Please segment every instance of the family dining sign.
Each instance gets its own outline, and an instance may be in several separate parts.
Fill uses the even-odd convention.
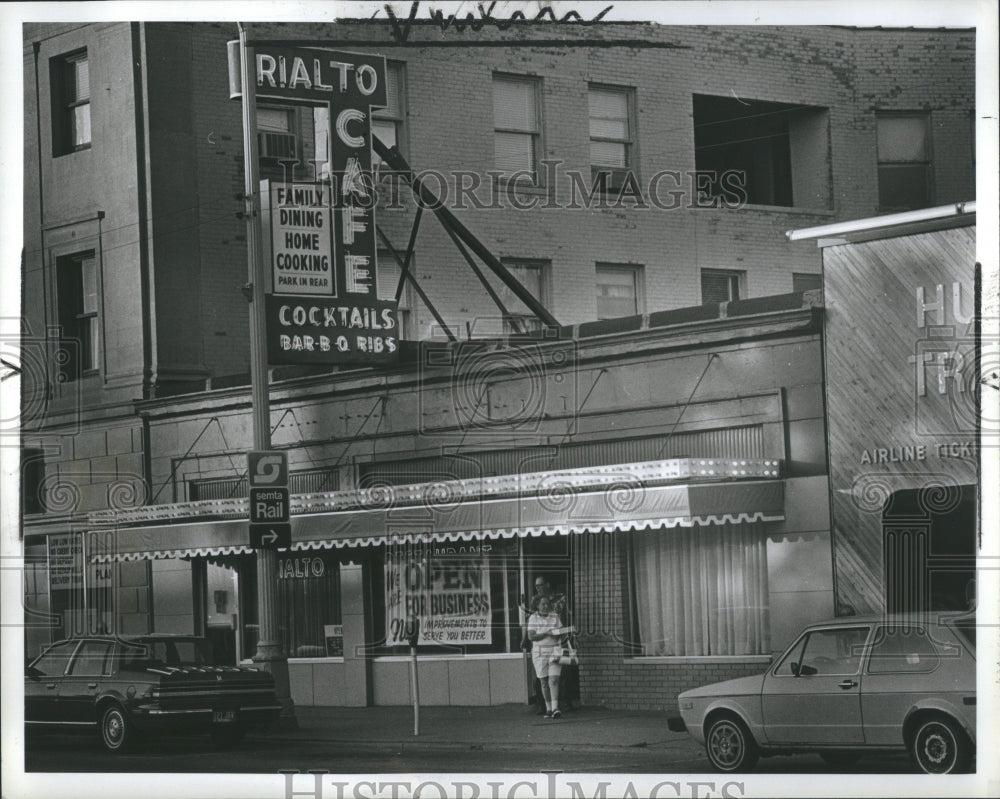
[[[265,253],[270,257],[269,288],[265,306],[268,362],[272,365],[303,364],[392,363],[398,351],[399,329],[395,301],[378,299],[374,180],[372,175],[371,112],[386,105],[386,69],[384,57],[317,48],[255,42],[256,97],[270,102],[326,108],[329,114],[329,182],[306,183],[261,180],[261,209]],[[229,42],[230,97],[242,95],[239,42]]]

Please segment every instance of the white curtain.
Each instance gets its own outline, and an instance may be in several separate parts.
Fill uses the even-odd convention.
[[[770,651],[766,538],[760,525],[743,524],[632,532],[632,552],[639,638],[645,655],[676,656],[740,655],[764,654]]]

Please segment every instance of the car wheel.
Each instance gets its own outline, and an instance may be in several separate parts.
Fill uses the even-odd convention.
[[[757,761],[759,754],[755,741],[743,723],[733,716],[723,716],[711,722],[706,735],[706,752],[709,760],[714,768],[723,772],[734,772],[751,770]]]
[[[101,741],[107,751],[114,753],[124,752],[133,749],[138,740],[138,735],[133,723],[124,709],[115,703],[106,707],[101,714],[100,727]]]
[[[228,749],[234,747],[243,739],[245,731],[241,724],[229,724],[224,726],[220,726],[211,730],[211,740],[214,748],[219,749]]]
[[[852,766],[858,762],[862,756],[861,753],[854,752],[829,751],[831,752],[820,752],[821,759],[828,765],[835,768],[846,768]]]
[[[914,762],[923,772],[931,774],[943,774],[961,772],[968,767],[972,752],[965,735],[954,721],[944,716],[932,716],[919,721],[911,741],[911,752]]]

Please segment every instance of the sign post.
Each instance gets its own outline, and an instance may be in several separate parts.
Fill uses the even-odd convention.
[[[256,451],[270,450],[270,420],[269,389],[266,358],[266,333],[264,312],[266,275],[261,252],[261,233],[259,221],[258,182],[258,151],[256,131],[255,62],[253,50],[247,47],[245,27],[239,23],[239,72],[245,89],[241,100],[244,139],[245,201],[247,235],[248,275],[251,291],[250,326],[250,354],[253,442]],[[277,577],[276,549],[260,546],[256,551],[259,635],[254,661],[274,676],[277,697],[282,708],[279,721],[282,726],[293,729],[298,727],[291,695],[287,659],[278,636]]]
[[[417,648],[419,636],[420,621],[419,617],[412,616],[407,619],[405,630],[406,637],[410,648],[411,660],[411,687],[414,711],[414,736],[419,736],[419,690],[417,660]]]

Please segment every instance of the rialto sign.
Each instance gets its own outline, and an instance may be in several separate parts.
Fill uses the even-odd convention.
[[[261,200],[265,251],[271,258],[270,289],[267,304],[268,361],[273,365],[302,364],[385,363],[393,360],[399,348],[395,302],[379,300],[374,185],[372,176],[371,113],[386,106],[386,65],[382,56],[291,46],[273,42],[253,42],[257,98],[328,109],[330,122],[328,146],[318,143],[316,158],[329,152],[329,183],[261,182]],[[231,97],[241,93],[238,43],[230,43]],[[299,157],[310,162],[313,153],[299,153]]]

